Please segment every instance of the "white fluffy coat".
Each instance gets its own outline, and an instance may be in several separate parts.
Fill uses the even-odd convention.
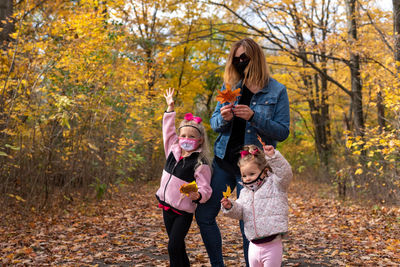
[[[275,155],[271,157],[266,156],[267,161],[271,167],[273,171],[271,175],[265,178],[266,180],[261,187],[254,192],[246,188],[242,189],[239,197],[236,201],[232,201],[232,208],[227,210],[223,207],[221,208],[225,216],[244,221],[244,229],[246,237],[250,240],[260,239],[274,234],[285,233],[288,231],[288,214],[289,210],[288,203],[287,191],[289,183],[292,177],[292,173],[291,166],[278,150],[275,150]]]

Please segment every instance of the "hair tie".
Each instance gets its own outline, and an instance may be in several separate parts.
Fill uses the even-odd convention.
[[[256,148],[250,153],[253,155],[254,155],[259,151],[258,148]]]
[[[202,122],[202,119],[199,117],[193,116],[193,114],[191,113],[186,113],[184,117],[185,120],[189,121],[193,120],[194,121],[198,124]]]
[[[249,151],[245,150],[244,150],[240,152],[241,156],[241,158],[243,158],[249,154]]]
[[[240,152],[241,158],[243,158],[248,155],[251,154],[254,156],[259,151],[258,148],[256,148],[251,152],[247,150],[243,150]]]

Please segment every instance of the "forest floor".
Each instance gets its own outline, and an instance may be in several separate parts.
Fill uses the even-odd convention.
[[[134,187],[129,185],[121,189],[116,188],[106,199],[99,201],[75,201],[70,205],[45,213],[20,211],[17,204],[11,210],[3,205],[0,224],[0,265],[43,266],[49,265],[69,266],[168,266],[167,236],[163,223],[161,210],[156,208],[157,204],[154,194],[157,188],[157,183]],[[290,232],[284,244],[283,266],[400,266],[400,208],[379,206],[367,207],[337,200],[324,188],[311,183],[301,182],[294,179],[289,191],[290,211]],[[218,220],[223,238],[223,253],[226,266],[244,266],[240,232],[237,221],[223,217],[220,213]],[[210,266],[197,226],[194,221],[185,242],[192,266]],[[19,201],[19,205],[26,204]]]

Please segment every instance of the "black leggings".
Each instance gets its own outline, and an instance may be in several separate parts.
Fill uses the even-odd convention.
[[[184,239],[189,230],[191,223],[193,219],[193,214],[188,214],[180,215],[170,210],[167,211],[163,210],[163,214],[164,222],[168,235],[169,239],[168,246],[168,250],[170,261],[170,267],[182,267],[191,266],[186,252],[185,243]]]

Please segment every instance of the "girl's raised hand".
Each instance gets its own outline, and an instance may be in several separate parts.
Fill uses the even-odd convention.
[[[168,106],[167,112],[172,112],[174,109],[174,101],[173,96],[174,92],[174,88],[169,88],[167,89],[166,90],[166,91],[164,95],[166,102]]]
[[[263,146],[264,153],[269,157],[273,157],[275,153],[275,150],[273,146],[271,145],[265,145],[267,146]]]

